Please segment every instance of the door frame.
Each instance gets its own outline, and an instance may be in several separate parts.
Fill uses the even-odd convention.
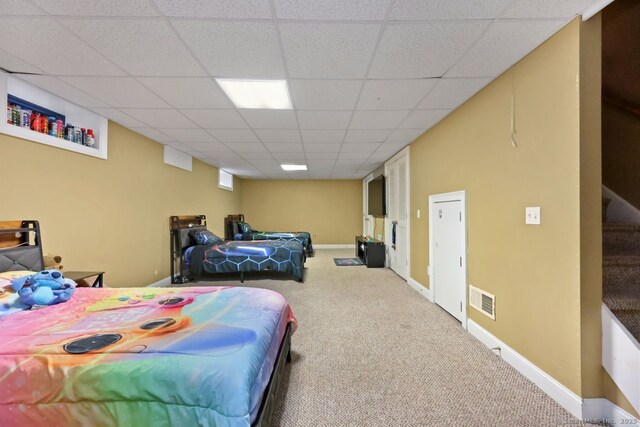
[[[407,233],[407,246],[406,250],[407,262],[407,283],[411,277],[411,190],[410,185],[411,181],[410,170],[410,145],[408,145],[401,150],[385,162],[384,166],[385,182],[386,187],[385,190],[387,213],[384,218],[385,236],[385,243],[387,255],[385,256],[386,260],[386,265],[390,266],[390,258],[388,244],[391,238],[390,233],[387,232],[389,207],[389,198],[390,192],[388,167],[393,163],[402,157],[406,155],[407,163],[406,190],[407,192],[407,221],[406,225]]]
[[[363,179],[363,231],[362,235],[364,236],[368,234],[368,229],[367,224],[372,222],[370,221],[375,221],[375,217],[368,215],[368,183],[374,179],[374,173],[372,172]],[[373,230],[373,228],[370,229]]]
[[[462,223],[464,228],[463,239],[464,250],[463,261],[463,265],[464,285],[462,319],[461,324],[463,329],[467,330],[468,313],[468,262],[467,213],[466,190],[430,195],[428,199],[429,201],[429,271],[431,294],[432,301],[435,303],[437,283],[434,279],[434,273],[435,269],[434,262],[434,247],[435,243],[433,237],[435,204],[439,202],[455,201],[459,200],[462,204]]]

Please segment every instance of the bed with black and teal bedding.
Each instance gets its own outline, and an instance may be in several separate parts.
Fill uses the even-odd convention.
[[[289,231],[285,232],[279,231],[264,231],[254,230],[249,224],[245,222],[243,214],[229,215],[225,218],[225,240],[247,241],[260,240],[292,240],[299,241],[302,245],[307,255],[313,255],[313,249],[311,235],[309,232],[299,231]]]

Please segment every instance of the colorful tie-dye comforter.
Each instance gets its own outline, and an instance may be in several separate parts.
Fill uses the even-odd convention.
[[[34,310],[22,310],[0,318],[0,426],[157,426],[164,425],[187,426],[248,426],[255,419],[288,323],[296,321],[286,301],[280,294],[264,289],[224,287],[185,288],[77,289],[72,299],[66,303]]]
[[[259,240],[292,240],[300,242],[306,252],[309,256],[313,254],[313,250],[311,234],[307,232],[284,232],[262,231],[251,230],[243,233],[239,233],[234,236],[234,240],[246,241]]]

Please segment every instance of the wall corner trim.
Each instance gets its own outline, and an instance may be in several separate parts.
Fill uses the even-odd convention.
[[[171,278],[172,277],[168,276],[156,282],[155,282],[148,285],[145,287],[150,287],[154,288],[165,287],[169,286],[171,283]]]
[[[407,279],[407,284],[411,287],[418,292],[429,301],[433,303],[433,298],[432,294],[431,289],[426,287],[411,277],[409,277],[408,281]]]
[[[616,426],[625,423],[625,425],[639,425],[637,424],[629,424],[629,420],[635,420],[632,416],[606,399],[602,398],[590,399],[583,399],[545,372],[483,328],[473,320],[468,319],[468,332],[490,349],[500,347],[500,357],[540,388],[545,393],[578,419],[586,419],[590,421],[605,420]]]

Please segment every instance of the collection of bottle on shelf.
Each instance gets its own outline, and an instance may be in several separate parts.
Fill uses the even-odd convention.
[[[7,123],[17,126],[31,129],[33,131],[62,139],[90,147],[95,147],[95,138],[93,130],[74,126],[55,116],[49,116],[22,106],[18,104],[7,103]]]

